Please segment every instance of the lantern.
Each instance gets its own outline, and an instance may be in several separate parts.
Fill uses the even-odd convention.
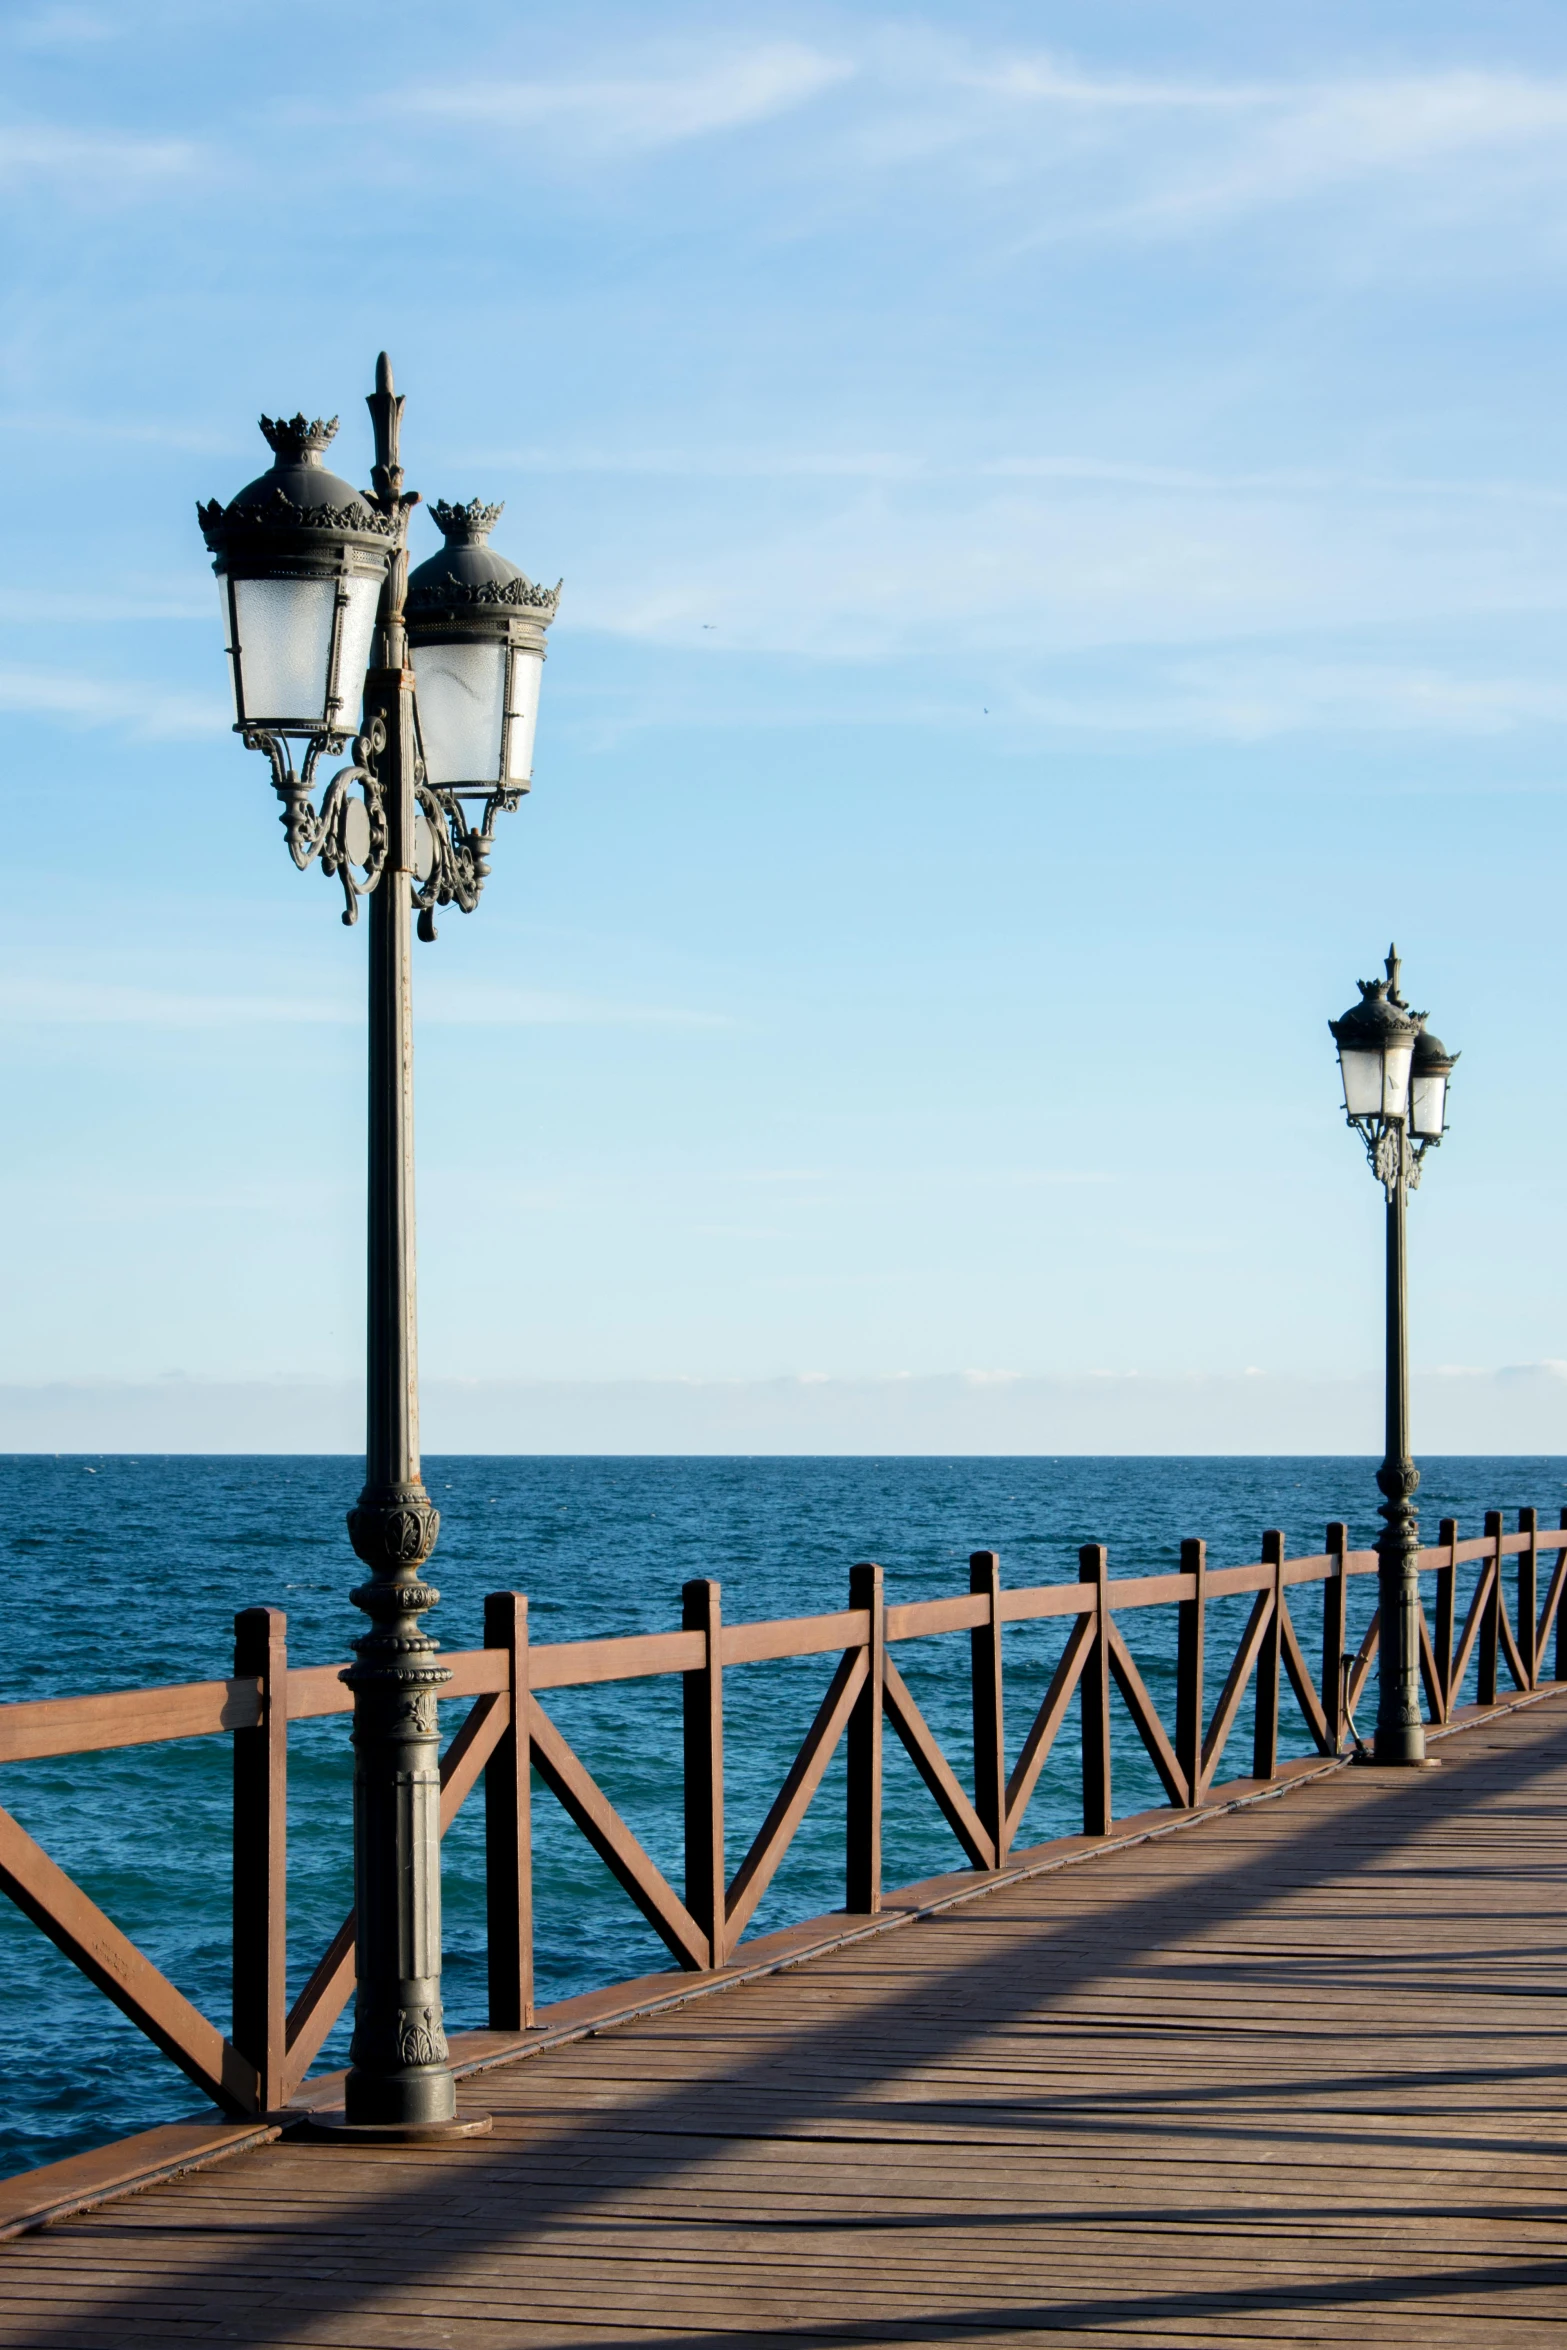
[[[300,414],[289,420],[259,420],[276,462],[226,507],[216,501],[197,510],[203,534],[215,559],[235,702],[237,732],[343,740],[356,731],[382,587],[398,532],[395,518],[378,512],[346,481],[326,470],[321,455],[337,431],[337,419],[308,421]]]
[[[406,607],[409,654],[415,676],[422,746],[428,783],[439,788],[507,797],[529,789],[547,628],[557,612],[560,589],[542,589],[486,542],[503,509],[474,501],[464,507],[437,501],[429,509],[446,542],[441,552],[416,568],[409,576]]]
[[[1448,1080],[1458,1055],[1448,1053],[1439,1040],[1422,1025],[1413,1049],[1410,1118],[1412,1132],[1419,1141],[1438,1142],[1445,1129],[1445,1099]]]
[[[1408,1107],[1412,1059],[1419,1030],[1415,1017],[1392,998],[1393,976],[1359,983],[1361,1001],[1329,1026],[1338,1049],[1347,1116],[1357,1124],[1403,1121]]]

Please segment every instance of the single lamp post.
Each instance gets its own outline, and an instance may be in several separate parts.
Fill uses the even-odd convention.
[[[1400,993],[1397,948],[1389,948],[1385,978],[1359,983],[1361,1001],[1329,1026],[1339,1053],[1347,1121],[1359,1132],[1387,1200],[1386,1287],[1385,1455],[1377,1476],[1385,1529],[1379,1537],[1379,1702],[1372,1754],[1377,1764],[1418,1766],[1427,1759],[1420,1702],[1417,1471],[1409,1450],[1406,1235],[1407,1196],[1419,1184],[1421,1160],[1444,1133],[1447,1083],[1456,1060],[1425,1027],[1427,1015],[1412,1012]]]
[[[440,1596],[420,1575],[438,1537],[439,1517],[421,1481],[418,1431],[412,1069],[411,931],[433,940],[436,906],[475,907],[487,872],[495,819],[527,792],[545,633],[559,601],[483,545],[501,508],[435,506],[448,548],[409,577],[405,537],[417,494],[404,491],[398,452],[402,404],[383,353],[369,403],[376,440],[371,492],[361,493],[322,464],[337,423],[261,420],[276,462],[231,502],[197,509],[218,572],[239,734],[269,758],[291,856],[301,869],[315,861],[344,888],[346,924],[369,896],[367,1382],[365,1485],[347,1521],[354,1550],[370,1575],[350,1596],[370,1622],[343,1677],[353,1690],[356,2007],[344,2120],[348,2128],[388,2137],[460,2132],[441,2005],[437,1688],[451,1677],[421,1619]],[[315,806],[316,765],[353,744]]]

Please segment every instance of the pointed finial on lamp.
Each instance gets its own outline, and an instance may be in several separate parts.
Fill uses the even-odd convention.
[[[367,399],[375,435],[375,462],[371,474],[376,499],[383,511],[396,511],[401,506],[418,501],[402,497],[403,474],[399,459],[400,424],[403,399],[394,392],[390,357],[382,351],[376,362],[376,389]]]

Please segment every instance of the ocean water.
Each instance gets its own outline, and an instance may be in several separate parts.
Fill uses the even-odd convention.
[[[1291,1554],[1319,1549],[1327,1520],[1344,1517],[1358,1547],[1376,1533],[1374,1463],[1358,1459],[457,1458],[424,1464],[444,1521],[432,1573],[444,1596],[431,1624],[448,1648],[479,1646],[485,1592],[525,1590],[537,1642],[675,1627],[687,1578],[720,1579],[728,1622],[843,1607],[852,1563],[880,1560],[894,1601],[966,1590],[969,1552],[994,1547],[1011,1586],[1074,1579],[1080,1543],[1107,1541],[1114,1575],[1172,1569],[1182,1536],[1205,1535],[1213,1566],[1255,1560],[1264,1527],[1283,1527]],[[342,1524],[361,1477],[350,1458],[3,1457],[11,1596],[0,1698],[33,1698],[219,1676],[231,1669],[233,1614],[258,1603],[287,1610],[292,1663],[341,1661],[359,1621],[345,1596],[359,1575]],[[202,2010],[226,2030],[229,1998],[229,1742],[218,1738],[7,1766],[0,1800]],[[15,1908],[0,1898],[0,2176],[202,2109],[199,2095]],[[541,1787],[534,1801],[538,1996],[544,2002],[670,1965],[662,1946]],[[679,1687],[674,1678],[552,1693],[548,1708],[672,1882],[682,1882]],[[347,1911],[351,1893],[349,1723],[340,1717],[295,1726],[290,1738],[290,1972],[296,1991]],[[726,1821],[731,1873],[765,1814],[832,1672],[831,1658],[734,1668],[726,1677]],[[1536,1503],[1552,1524],[1567,1493],[1567,1459],[1432,1460],[1419,1499],[1428,1540],[1445,1513],[1478,1535],[1484,1509]],[[446,2000],[453,2029],[484,2023],[482,1803],[472,1799],[444,1844]],[[759,1934],[842,1903],[844,1765],[840,1754],[749,1931]],[[892,1735],[886,1745],[885,1881],[888,1887],[962,1864],[956,1843]],[[898,1663],[960,1776],[972,1784],[965,1635],[900,1645]],[[1065,1638],[1056,1622],[1006,1633],[1009,1751],[1014,1755]],[[1023,1840],[1036,1841],[1081,1825],[1076,1708],[1036,1790]],[[1174,1610],[1147,1609],[1122,1626],[1167,1725],[1173,1726]],[[1121,1816],[1162,1801],[1155,1773],[1116,1701],[1115,1810]],[[1247,1612],[1240,1599],[1214,1603],[1209,1621],[1210,1699]],[[1320,1593],[1307,1587],[1290,1604],[1308,1659],[1320,1648]],[[1374,1601],[1371,1577],[1351,1584],[1351,1635],[1357,1640]],[[1220,1776],[1249,1767],[1249,1702]],[[1286,1687],[1282,1752],[1310,1751]],[[346,2018],[320,2062],[345,2061]]]

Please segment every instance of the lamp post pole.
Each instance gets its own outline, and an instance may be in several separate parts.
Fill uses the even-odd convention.
[[[406,527],[417,497],[404,491],[399,449],[402,404],[383,353],[368,402],[376,440],[369,496],[323,468],[337,421],[261,420],[277,462],[233,500],[197,510],[219,579],[240,736],[269,758],[291,856],[301,869],[316,861],[343,889],[348,924],[368,896],[368,1168],[365,1482],[347,1527],[367,1576],[350,1595],[368,1622],[343,1677],[353,1691],[356,2014],[341,2129],[390,2139],[472,2134],[488,2120],[458,2121],[442,2011],[437,1692],[452,1677],[422,1619],[440,1596],[422,1577],[440,1526],[419,1470],[411,951],[416,911],[420,938],[434,940],[436,907],[476,908],[489,868],[495,821],[528,791],[545,640],[560,592],[539,587],[486,544],[500,507],[434,505],[446,548],[409,576]],[[313,804],[317,761],[353,740],[351,757]]]
[[[1378,1538],[1379,1647],[1378,1708],[1371,1758],[1378,1765],[1417,1767],[1427,1760],[1420,1702],[1417,1471],[1410,1449],[1407,1320],[1407,1208],[1409,1191],[1418,1186],[1424,1152],[1439,1143],[1445,1128],[1446,1086],[1455,1060],[1426,1028],[1426,1015],[1412,1012],[1400,993],[1397,948],[1390,948],[1383,979],[1359,983],[1361,1001],[1330,1026],[1339,1054],[1348,1123],[1359,1132],[1386,1198],[1384,1457],[1377,1473],[1383,1529]]]
[[[421,1619],[440,1597],[419,1573],[436,1545],[440,1519],[422,1483],[419,1455],[411,953],[417,737],[404,622],[408,556],[401,528],[384,584],[365,702],[366,729],[386,736],[376,761],[387,829],[386,865],[370,897],[368,956],[368,1178],[365,1486],[348,1520],[353,1548],[370,1575],[350,1596],[369,1620],[346,1676],[354,1698],[354,1859],[357,1935],[355,2024],[345,2096],[345,2122],[371,2128],[451,2125],[456,2104],[442,2014],[437,1688],[451,1677]],[[375,425],[377,505],[402,521],[399,411],[384,357],[370,404]]]
[[[1415,1497],[1421,1479],[1410,1453],[1407,1323],[1407,1205],[1411,1165],[1406,1133],[1401,1125],[1393,1137],[1397,1162],[1386,1205],[1385,1447],[1377,1477],[1384,1528],[1378,1538],[1379,1646],[1379,1688],[1373,1754],[1378,1764],[1417,1765],[1426,1760],[1418,1671],[1420,1605],[1417,1562],[1419,1531]]]

